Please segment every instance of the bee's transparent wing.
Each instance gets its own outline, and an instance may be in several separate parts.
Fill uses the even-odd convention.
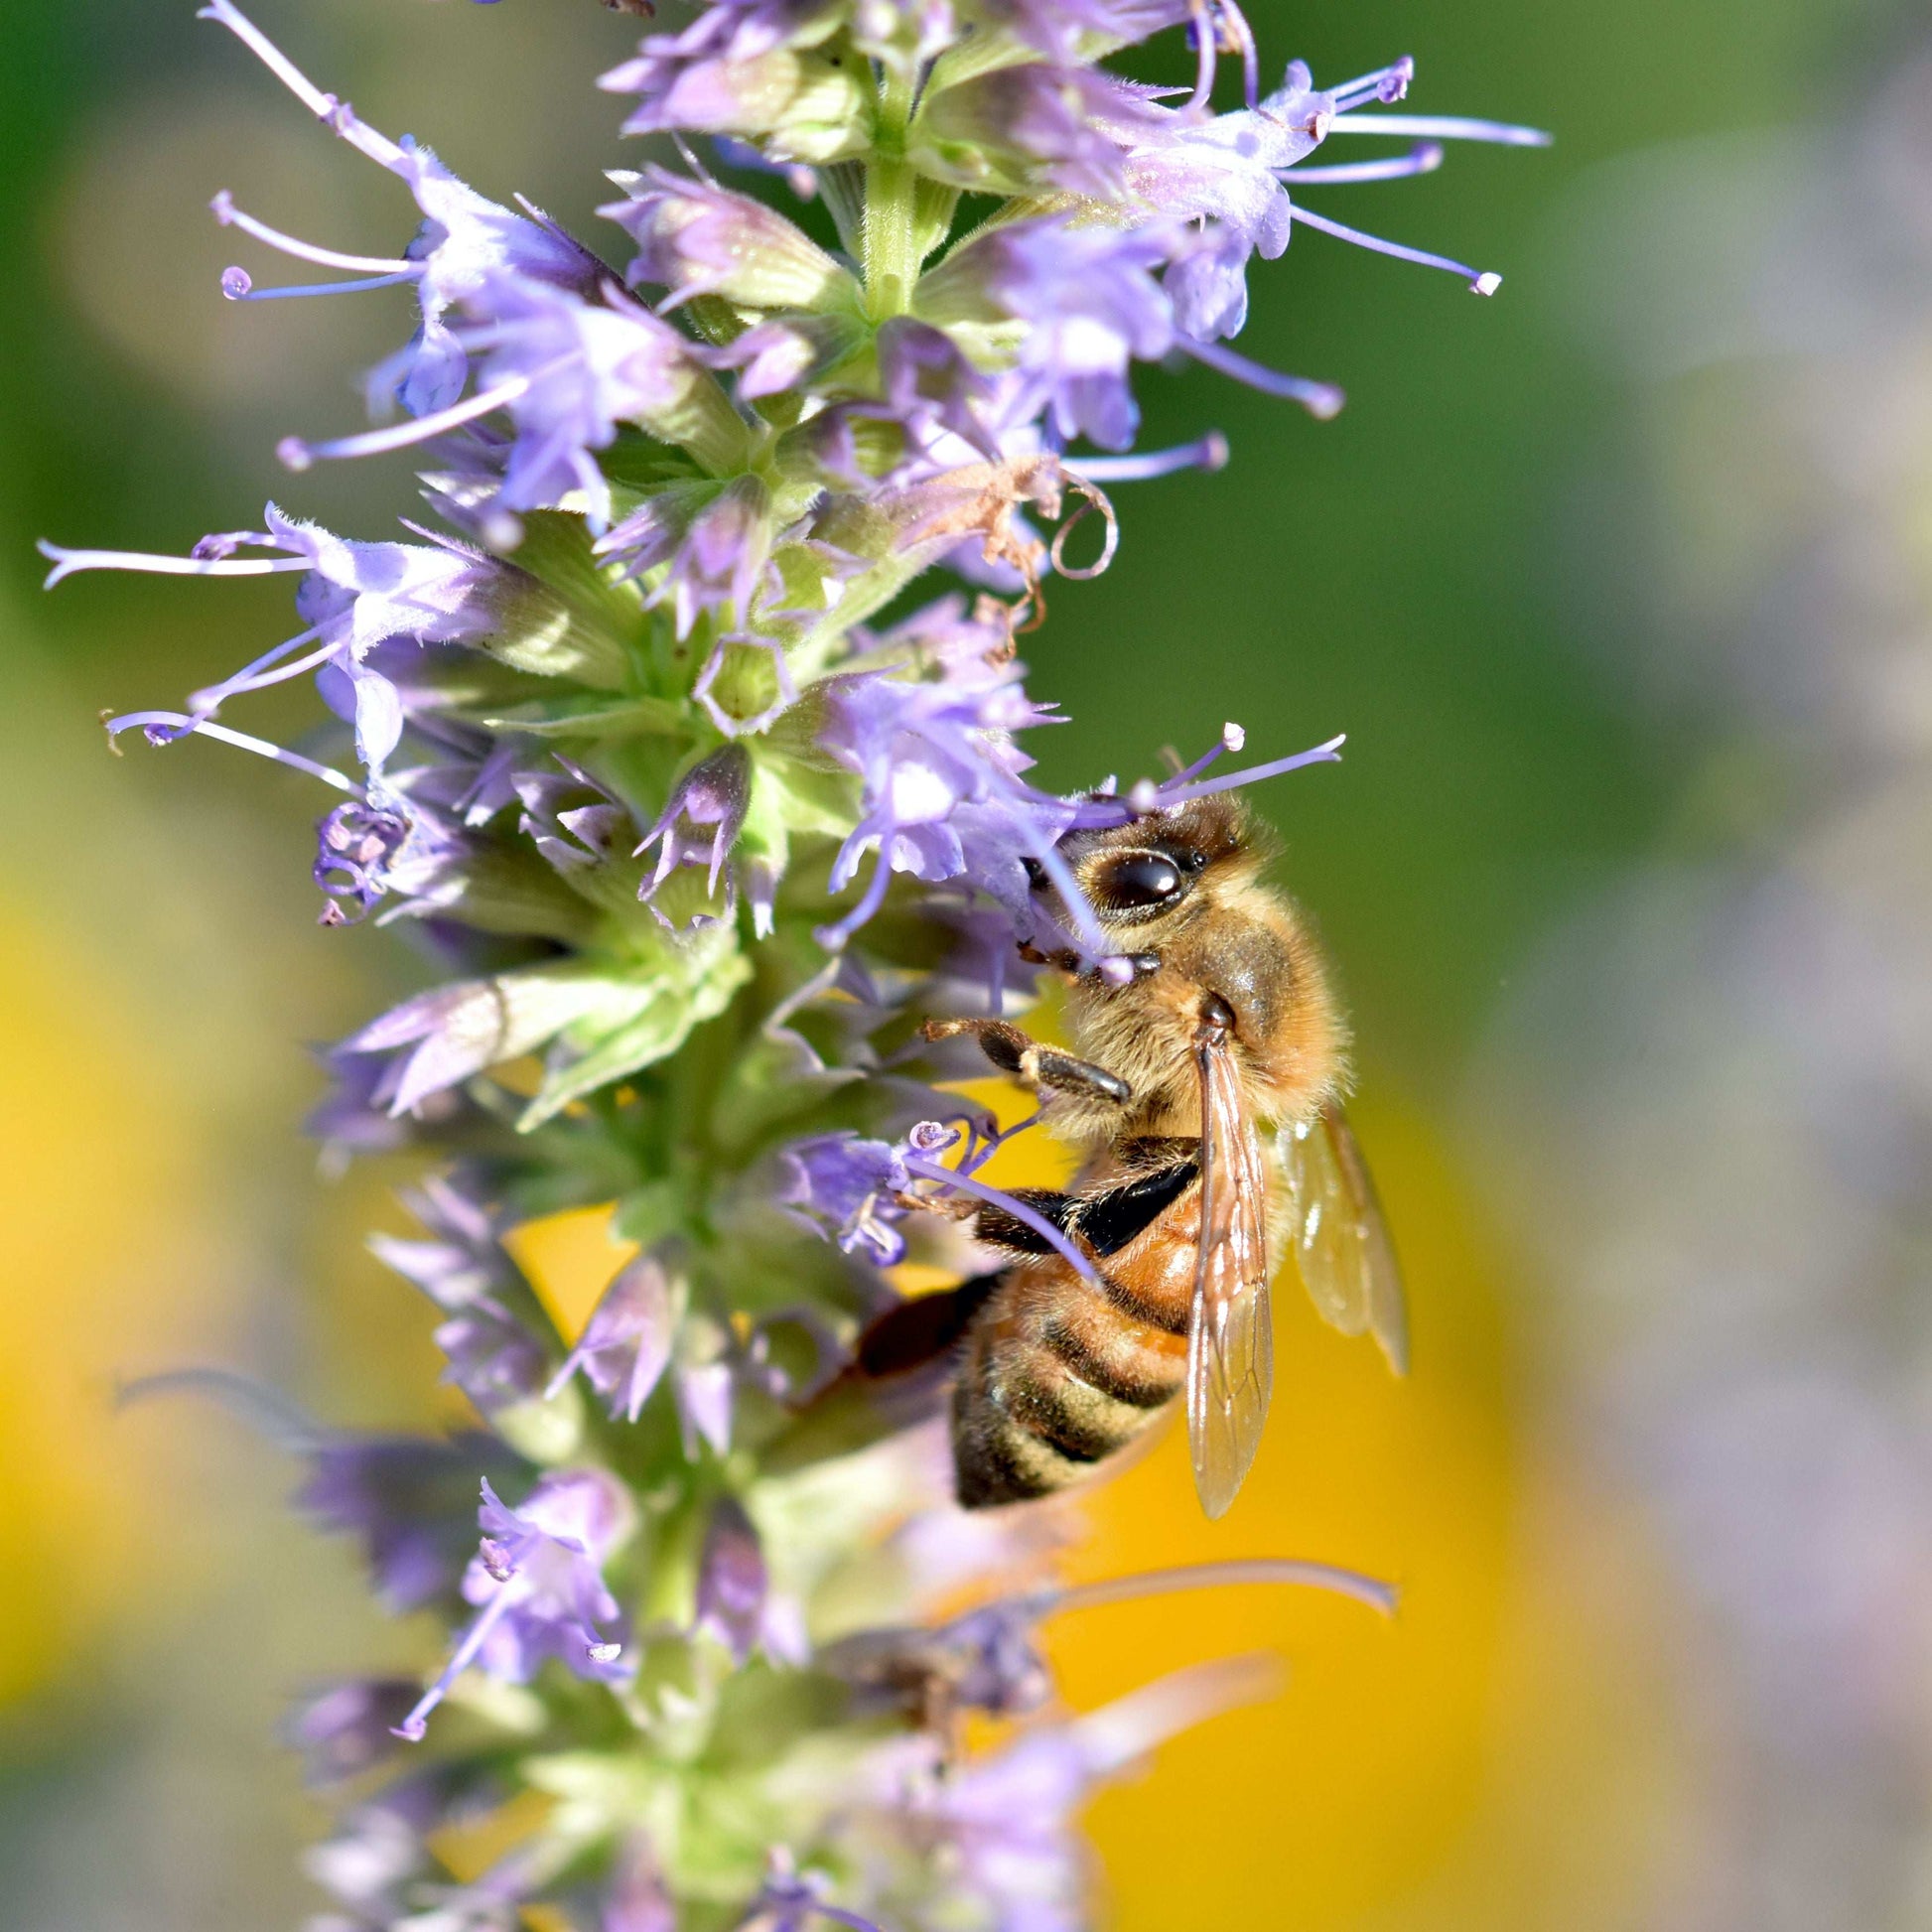
[[[1273,1366],[1266,1233],[1267,1194],[1262,1151],[1231,1044],[1223,1042],[1199,1046],[1202,1112],[1199,1246],[1190,1325],[1186,1393],[1189,1440],[1197,1491],[1208,1517],[1224,1515],[1255,1456],[1271,1394]]]
[[[1290,1246],[1309,1294],[1321,1317],[1345,1334],[1373,1333],[1396,1374],[1405,1373],[1408,1365],[1407,1311],[1399,1268],[1367,1165],[1339,1107],[1331,1106],[1305,1122],[1282,1128],[1276,1140],[1285,1182]]]

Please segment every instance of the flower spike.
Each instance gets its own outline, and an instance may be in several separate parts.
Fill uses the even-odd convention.
[[[1493,289],[1495,277],[1305,210],[1308,190],[1391,184],[1438,169],[1451,139],[1537,146],[1534,129],[1409,113],[1410,59],[1324,88],[1299,60],[1264,87],[1256,31],[1233,0],[695,0],[664,22],[635,0],[637,54],[602,80],[653,150],[604,192],[617,252],[581,241],[508,185],[496,202],[320,86],[232,0],[202,6],[329,132],[402,185],[406,229],[358,247],[294,235],[223,190],[210,211],[238,239],[219,296],[240,305],[404,289],[411,320],[362,384],[369,420],[284,441],[287,467],[412,456],[429,511],[382,542],[349,540],[278,509],[173,556],[43,545],[50,587],[89,571],[287,580],[295,612],[179,702],[103,719],[160,747],[198,736],[284,763],[321,788],[306,869],[333,944],[410,922],[415,989],[322,1054],[332,1089],[312,1121],[332,1173],[363,1153],[406,1159],[414,1232],[372,1236],[372,1255],[429,1304],[429,1334],[470,1424],[446,1440],[335,1432],[221,1375],[160,1377],[239,1404],[304,1463],[298,1506],[359,1547],[381,1604],[440,1628],[433,1670],[318,1686],[294,1725],[318,1780],[357,1782],[311,1865],[332,1924],[479,1932],[563,1922],[617,1932],[1080,1925],[1090,1918],[1078,1815],[1096,1790],[1173,1733],[1271,1691],[1267,1659],[1220,1659],[1076,1717],[1059,1710],[1037,1630],[1047,1616],[1210,1587],[1319,1587],[1388,1613],[1390,1585],[1320,1563],[1256,1558],[1042,1587],[1058,1513],[1043,1493],[1101,1465],[1163,1408],[1184,1344],[1141,1324],[1131,1247],[1143,1209],[1202,1238],[1169,1285],[1181,1306],[1225,1252],[1250,1292],[1270,1146],[1241,1135],[1226,1187],[1227,1080],[1270,1045],[1239,985],[1218,1005],[1156,918],[1239,823],[1199,801],[1337,756],[1342,740],[1247,764],[1239,726],[1163,775],[1061,795],[1038,781],[1037,729],[1062,722],[1017,655],[1046,619],[1045,583],[1094,577],[1134,533],[1113,486],[1220,470],[1230,446],[1218,429],[1145,447],[1137,377],[1185,358],[1325,421],[1343,391],[1245,354],[1251,271],[1284,261],[1298,224]],[[315,730],[279,744],[234,728],[253,700],[313,678]],[[1009,1183],[1043,1127],[1086,1145],[1068,1193]],[[1265,1334],[1240,1299],[1195,1340],[1198,1364],[1239,1345],[1262,1387]],[[1318,1114],[1274,1122],[1284,1177],[1329,1149]],[[513,1820],[513,1841],[452,1876],[451,1826]],[[1011,1024],[1059,977],[1073,1052]],[[1035,1096],[1001,1120],[963,1085],[992,1060]],[[1165,35],[1167,72],[1131,81],[1100,57]],[[972,1711],[1024,1722],[989,1745],[957,1722]],[[1303,1054],[1312,1107],[1334,1072],[1320,1046]],[[1023,1432],[992,1443],[994,1395]]]

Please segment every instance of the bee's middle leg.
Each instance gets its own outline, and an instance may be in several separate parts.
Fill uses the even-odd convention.
[[[1016,1077],[1029,1090],[1041,1095],[1062,1094],[1115,1107],[1125,1106],[1133,1098],[1131,1084],[1103,1067],[1036,1040],[1010,1023],[995,1019],[927,1020],[921,1031],[930,1041],[970,1034],[993,1066]]]

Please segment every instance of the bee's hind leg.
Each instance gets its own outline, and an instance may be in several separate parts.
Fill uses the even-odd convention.
[[[1012,1024],[998,1019],[953,1019],[926,1021],[921,1031],[929,1041],[971,1034],[992,1065],[1018,1079],[1023,1086],[1041,1096],[1060,1094],[1113,1107],[1125,1107],[1133,1097],[1130,1084],[1101,1066],[1035,1040]]]

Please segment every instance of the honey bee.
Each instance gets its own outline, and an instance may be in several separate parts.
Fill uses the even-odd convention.
[[[1271,1255],[1291,1249],[1318,1311],[1345,1333],[1373,1332],[1398,1374],[1406,1367],[1406,1318],[1397,1265],[1367,1169],[1342,1113],[1348,1036],[1320,952],[1293,904],[1261,879],[1271,853],[1241,805],[1220,793],[1065,837],[1058,851],[1128,976],[1119,980],[1069,954],[1031,955],[1065,970],[1072,1052],[1039,1043],[1003,1019],[929,1020],[927,1037],[973,1035],[991,1062],[1042,1098],[1050,1123],[1082,1151],[1077,1174],[1065,1191],[1018,1190],[1013,1198],[1057,1229],[1090,1264],[1090,1279],[1035,1228],[995,1204],[970,1208],[975,1238],[1011,1257],[999,1271],[953,1290],[947,1308],[910,1304],[896,1316],[948,1344],[957,1362],[950,1416],[958,1500],[969,1509],[1004,1505],[1062,1489],[1138,1441],[1182,1390],[1197,1492],[1210,1518],[1226,1512],[1255,1455],[1272,1389]],[[1041,871],[1033,882],[1041,908],[1072,929],[1067,908]],[[903,1358],[884,1333],[869,1344],[881,1364]],[[1273,1128],[1273,1175],[1262,1130]]]

